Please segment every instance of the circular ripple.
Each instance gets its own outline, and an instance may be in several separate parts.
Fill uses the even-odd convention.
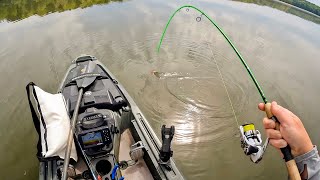
[[[226,52],[215,47],[212,51],[208,48],[214,46],[207,42],[203,42],[197,43],[181,36],[171,35],[164,39],[165,45],[160,54],[157,58],[161,63],[157,76],[149,77],[145,80],[145,85],[139,93],[145,108],[149,113],[158,117],[170,111],[181,111],[173,104],[179,102],[185,104],[190,105],[199,109],[199,113],[205,114],[212,118],[225,118],[232,117],[233,114],[227,94],[215,63],[215,59],[218,65],[221,69],[226,86],[230,95],[231,100],[237,114],[241,112],[248,101],[245,91],[247,81],[240,80],[238,70],[242,70],[243,66],[238,66],[236,57],[225,53]],[[156,37],[148,36],[151,41],[156,41]],[[173,47],[170,49],[166,49],[167,46]],[[154,43],[143,43],[151,45]],[[133,44],[140,44],[137,41]],[[142,46],[136,45],[137,48]],[[230,68],[231,71],[225,70]],[[149,76],[153,76],[150,72]],[[162,68],[165,71],[161,72]],[[246,79],[247,74],[244,74]]]
[[[169,93],[184,103],[189,104],[203,110],[210,111],[211,117],[218,118],[222,118],[229,117],[233,116],[233,114],[227,94],[223,84],[219,77],[181,77],[177,78],[170,78],[166,80],[166,87]],[[225,83],[233,105],[237,114],[241,109],[237,107],[243,107],[246,101],[246,97],[244,92],[241,86],[232,81],[225,79]]]

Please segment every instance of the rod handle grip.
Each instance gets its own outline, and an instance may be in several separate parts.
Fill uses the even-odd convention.
[[[288,174],[290,178],[290,180],[301,180],[301,177],[299,172],[295,161],[293,156],[291,152],[291,149],[289,145],[288,145],[285,147],[280,149],[284,157],[285,162],[287,167]],[[277,118],[272,114],[271,109],[271,103],[266,103],[265,106],[265,111],[268,118],[273,120],[276,124],[276,130],[280,130],[280,124]]]

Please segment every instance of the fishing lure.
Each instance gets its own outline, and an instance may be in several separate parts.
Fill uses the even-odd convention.
[[[231,41],[224,31],[219,27],[217,23],[201,10],[191,5],[184,5],[177,9],[170,17],[164,29],[160,40],[157,47],[157,52],[159,53],[162,43],[164,37],[168,27],[171,21],[176,14],[176,13],[185,8],[189,11],[189,9],[193,9],[201,13],[201,17],[196,19],[199,23],[201,20],[202,15],[206,17],[220,32],[236,54],[247,71],[259,93],[262,99],[265,104],[266,113],[268,118],[271,119],[277,123],[277,130],[279,127],[279,122],[275,116],[271,112],[271,105],[268,101],[263,91],[251,70],[242,56],[235,46]],[[262,145],[261,133],[255,129],[254,124],[246,124],[239,126],[241,146],[245,154],[250,157],[251,161],[258,163],[262,158],[268,146],[269,142],[269,138],[266,138],[265,143]],[[281,148],[282,153],[283,153],[289,175],[291,180],[297,180],[301,179],[293,156],[292,156],[289,144],[286,148]],[[218,68],[221,78],[223,79],[219,69]],[[227,88],[226,90],[228,95]]]

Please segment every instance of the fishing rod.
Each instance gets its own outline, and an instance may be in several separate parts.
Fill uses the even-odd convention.
[[[279,130],[280,126],[278,119],[272,114],[271,109],[271,103],[269,103],[262,89],[251,70],[246,62],[238,50],[223,30],[219,27],[217,23],[212,19],[204,12],[196,7],[189,5],[184,5],[177,9],[170,17],[164,29],[160,40],[157,47],[157,51],[159,54],[162,43],[164,37],[168,27],[173,18],[176,14],[178,12],[182,9],[187,8],[191,8],[199,12],[207,18],[220,32],[236,54],[247,71],[259,93],[262,99],[265,104],[265,111],[268,118],[276,122],[276,129]],[[263,146],[261,146],[262,141],[261,138],[261,133],[255,129],[254,124],[245,124],[239,127],[241,135],[241,145],[246,155],[250,156],[250,157],[253,162],[258,163],[262,158],[266,150],[269,143],[269,138],[266,138],[265,142]],[[291,180],[301,180],[301,179],[296,163],[292,154],[291,149],[289,145],[281,149],[287,168],[288,174]]]

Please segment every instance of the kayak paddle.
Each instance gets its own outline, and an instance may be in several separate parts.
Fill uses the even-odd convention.
[[[96,65],[93,61],[88,61],[88,64],[84,64],[83,69],[81,69],[81,74],[78,76],[72,79],[72,81],[76,81],[77,85],[79,89],[77,101],[74,109],[72,118],[71,123],[71,127],[69,133],[68,139],[67,148],[65,152],[65,157],[63,167],[62,180],[67,180],[68,177],[67,172],[70,160],[70,157],[73,139],[74,133],[74,129],[77,121],[79,109],[81,102],[81,101],[83,94],[84,89],[91,85],[99,74],[94,72]]]

